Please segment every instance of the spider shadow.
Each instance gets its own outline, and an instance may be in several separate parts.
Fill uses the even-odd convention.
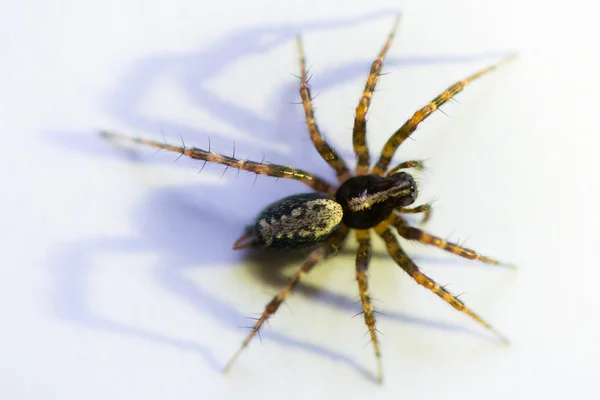
[[[223,365],[215,356],[209,345],[167,336],[121,322],[112,321],[109,317],[95,312],[86,295],[86,283],[93,256],[111,253],[150,253],[159,255],[158,261],[149,268],[149,272],[163,289],[192,305],[201,318],[214,320],[213,329],[232,330],[238,331],[237,327],[247,323],[246,315],[235,309],[223,298],[213,295],[191,278],[188,272],[203,268],[210,268],[210,264],[218,263],[220,268],[238,268],[229,266],[244,261],[244,266],[255,280],[277,290],[288,281],[288,268],[298,265],[306,255],[306,251],[286,252],[248,251],[231,252],[232,235],[246,222],[241,218],[229,220],[222,217],[230,214],[227,209],[204,198],[206,194],[197,187],[168,187],[152,193],[147,202],[134,216],[139,234],[132,237],[99,237],[65,245],[56,252],[53,263],[55,283],[52,295],[52,305],[54,313],[64,320],[115,333],[134,337],[187,352],[197,352],[213,370],[219,371]],[[336,361],[344,363],[370,379],[375,378],[349,356],[318,344],[292,338],[283,334],[270,330],[262,334],[264,339],[284,346],[296,348]],[[295,289],[296,294],[306,296],[346,312],[351,315],[361,311],[356,300],[313,285],[300,282]],[[465,328],[382,309],[382,318],[449,331],[477,334]],[[220,238],[214,242],[220,244],[210,252],[205,252],[200,244],[210,236]],[[160,218],[148,218],[147,213],[157,209],[161,210]],[[388,257],[376,252],[375,257]],[[224,261],[222,253],[228,254],[228,258]],[[179,232],[190,232],[184,236]],[[350,249],[342,251],[353,253]],[[203,260],[199,267],[198,260]]]
[[[97,254],[112,252],[134,253],[149,252],[159,255],[159,260],[152,270],[158,284],[184,301],[193,305],[200,314],[207,315],[224,329],[234,329],[245,316],[189,279],[184,273],[191,266],[229,265],[236,264],[245,257],[255,266],[256,279],[278,288],[287,280],[282,268],[291,261],[300,259],[256,253],[231,252],[231,243],[243,228],[261,208],[275,199],[305,190],[298,183],[282,180],[274,184],[258,182],[253,191],[254,177],[239,174],[236,187],[202,185],[197,187],[167,187],[152,192],[141,206],[136,208],[134,219],[138,237],[96,237],[65,245],[58,249],[51,263],[56,281],[52,293],[52,304],[56,315],[68,321],[171,346],[186,351],[197,351],[213,369],[218,370],[223,366],[215,357],[209,346],[165,336],[133,326],[113,321],[108,317],[95,313],[88,303],[85,289],[86,275],[91,271],[90,258]],[[393,14],[387,11],[359,18],[296,25],[250,28],[230,33],[205,50],[184,54],[151,57],[138,62],[124,75],[115,91],[105,103],[108,112],[136,131],[161,131],[181,135],[188,142],[202,143],[210,136],[213,149],[231,148],[231,140],[222,137],[220,133],[183,124],[168,119],[149,117],[137,111],[137,107],[158,79],[167,77],[185,92],[192,104],[236,128],[249,132],[263,141],[286,142],[288,136],[295,150],[286,154],[275,152],[269,154],[269,161],[306,168],[333,181],[333,173],[315,152],[302,123],[290,126],[289,121],[302,121],[300,108],[288,105],[297,99],[297,84],[294,80],[277,91],[269,104],[276,104],[275,120],[267,119],[243,107],[226,102],[204,85],[228,66],[250,55],[261,54],[279,45],[290,45],[298,32],[345,27]],[[56,143],[79,152],[110,159],[122,159],[123,153],[100,143],[96,135],[83,135],[71,132],[54,132],[50,137]],[[320,86],[317,91],[329,90],[347,80],[366,76],[371,59],[348,64],[319,74]],[[270,339],[286,346],[298,347],[323,357],[343,361],[363,375],[372,376],[348,356],[309,342],[301,341],[273,332],[266,332]],[[356,310],[356,301],[310,285],[300,284],[295,291],[308,296],[315,296],[325,303],[348,311]],[[491,53],[467,56],[403,58],[388,58],[387,67],[430,63],[461,62],[491,56]],[[395,313],[385,312],[384,317],[444,329],[462,329],[439,323]],[[157,157],[139,156],[136,151],[133,161],[164,163]],[[253,140],[243,142],[243,151],[259,151]],[[249,196],[239,196],[240,186],[248,188]],[[205,173],[211,174],[218,169],[207,167]],[[184,167],[190,163],[180,162],[175,165]]]
[[[287,284],[290,278],[290,272],[294,271],[304,261],[309,250],[304,249],[284,252],[259,249],[253,249],[248,251],[244,259],[246,267],[258,282],[268,285],[277,290]],[[359,301],[358,288],[356,298],[350,297],[335,293],[320,286],[300,281],[294,288],[294,293],[317,300],[335,308],[345,311],[350,315],[355,315],[362,312],[362,306]],[[413,324],[446,331],[467,334],[485,340],[497,341],[497,339],[462,326],[447,323],[389,310],[379,307],[377,311],[381,318],[405,324]],[[346,245],[337,254],[350,257],[347,267],[354,268],[354,258],[356,250]],[[380,259],[391,261],[388,253],[375,250],[371,254],[372,259]],[[428,257],[419,260],[437,264],[447,264],[448,259],[444,258]],[[459,261],[453,260],[452,264],[464,264]]]

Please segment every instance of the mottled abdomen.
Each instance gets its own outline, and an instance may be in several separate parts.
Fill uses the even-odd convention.
[[[289,196],[271,204],[262,211],[257,218],[255,224],[249,227],[247,232],[252,236],[252,245],[278,249],[292,249],[310,246],[326,239],[340,227],[343,215],[342,207],[330,196],[320,193],[309,193]]]

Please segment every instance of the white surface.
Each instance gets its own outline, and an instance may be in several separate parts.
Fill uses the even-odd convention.
[[[436,2],[346,1],[342,7],[318,1],[128,2],[102,0],[82,2],[15,2],[0,9],[0,117],[1,159],[0,234],[0,399],[100,399],[325,398],[464,399],[596,398],[600,353],[597,284],[600,273],[596,253],[598,238],[598,96],[597,11],[577,0],[560,5],[519,2]],[[97,127],[180,142],[206,147],[210,135],[213,149],[231,153],[235,139],[236,155],[290,164],[332,176],[310,146],[297,100],[295,33],[303,33],[320,124],[331,142],[350,159],[352,115],[370,64],[383,42],[398,8],[405,13],[370,114],[369,141],[374,150],[415,110],[450,84],[508,51],[519,51],[520,59],[474,84],[441,112],[431,117],[399,152],[399,159],[427,158],[430,172],[422,174],[423,200],[438,199],[428,230],[521,266],[518,273],[466,262],[420,246],[406,246],[426,272],[463,295],[462,299],[512,339],[512,347],[497,345],[479,326],[415,284],[385,256],[373,258],[370,283],[379,315],[385,383],[380,387],[369,378],[376,366],[361,317],[351,318],[359,309],[352,254],[337,257],[312,273],[305,283],[320,289],[314,294],[302,286],[262,334],[263,346],[255,339],[228,376],[218,372],[246,335],[247,316],[255,316],[281,284],[265,282],[260,269],[229,247],[262,206],[284,195],[305,190],[302,184],[249,176],[209,165],[198,175],[199,164],[143,148],[128,151],[105,144],[95,134]]]

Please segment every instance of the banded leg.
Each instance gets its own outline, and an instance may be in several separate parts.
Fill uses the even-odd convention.
[[[314,190],[320,192],[328,193],[334,196],[336,188],[321,178],[303,170],[281,165],[258,162],[231,157],[216,153],[212,151],[193,147],[188,148],[184,146],[174,146],[159,142],[102,131],[101,135],[106,138],[112,140],[120,140],[147,145],[157,148],[175,152],[190,158],[223,165],[241,170],[248,171],[258,174],[275,177],[293,179],[303,182]]]
[[[479,71],[468,77],[451,85],[443,92],[426,105],[419,110],[396,131],[385,144],[382,150],[380,158],[373,168],[372,173],[382,176],[387,169],[391,160],[399,146],[416,130],[418,125],[442,105],[451,99],[473,81],[482,76],[494,70],[503,64],[513,59],[516,56],[512,55],[497,63]]]
[[[249,344],[252,339],[258,332],[264,323],[275,313],[298,282],[302,276],[306,275],[315,265],[323,260],[328,256],[338,250],[349,231],[348,227],[343,226],[337,231],[322,245],[310,253],[303,264],[295,273],[289,281],[286,286],[282,288],[276,296],[266,305],[265,309],[238,350],[225,366],[224,372],[228,371],[237,359],[245,347]]]
[[[414,263],[402,249],[398,241],[388,227],[385,222],[375,228],[376,232],[385,241],[387,251],[400,267],[420,285],[426,288],[441,298],[457,310],[466,314],[499,337],[503,343],[508,344],[508,339],[488,323],[475,313],[468,308],[462,301],[442,287],[436,282],[421,272],[417,265]]]
[[[420,171],[425,169],[425,164],[421,161],[415,160],[412,160],[408,161],[404,161],[404,162],[397,165],[393,168],[388,171],[387,176],[394,175],[394,174],[402,169],[413,168]]]
[[[370,243],[370,237],[369,230],[356,230],[356,236],[359,246],[356,256],[356,278],[358,283],[361,302],[362,304],[364,319],[369,331],[377,363],[377,382],[382,383],[382,376],[381,355],[377,336],[377,332],[375,328],[376,320],[373,307],[371,301],[368,290],[368,281],[367,272],[372,250]]]
[[[423,217],[420,223],[421,224],[423,224],[430,220],[431,214],[431,205],[429,204],[422,204],[422,205],[411,208],[403,208],[397,209],[398,212],[403,213],[412,214],[423,213]]]
[[[482,255],[470,249],[465,248],[454,243],[448,242],[438,237],[429,234],[417,228],[408,225],[404,219],[397,215],[393,215],[390,220],[393,225],[397,230],[400,236],[408,240],[413,240],[418,241],[424,244],[433,246],[467,259],[481,261],[485,263],[503,266],[512,269],[517,269],[514,265],[504,263]]]
[[[316,149],[321,156],[336,172],[339,182],[343,182],[350,177],[350,173],[344,161],[338,154],[324,139],[317,124],[314,113],[311,94],[307,79],[306,62],[301,39],[298,35],[297,41],[300,63],[300,88],[299,90],[302,101],[307,127],[312,141]]]
[[[357,158],[356,175],[367,175],[370,165],[370,159],[368,147],[366,139],[366,127],[367,123],[366,116],[371,102],[372,96],[374,92],[380,76],[385,56],[390,47],[396,32],[400,19],[400,15],[398,15],[386,41],[379,54],[372,64],[368,78],[366,82],[362,96],[356,109],[353,130],[353,142],[354,150]]]
[[[402,169],[414,168],[418,170],[422,170],[424,169],[424,165],[423,161],[411,160],[410,161],[406,161],[401,163],[392,169],[388,171],[387,176],[390,176]]]

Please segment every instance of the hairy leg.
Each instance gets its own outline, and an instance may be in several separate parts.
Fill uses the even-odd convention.
[[[367,121],[366,117],[374,91],[379,80],[385,56],[390,47],[399,23],[400,15],[398,15],[391,30],[386,41],[379,54],[372,64],[368,78],[365,85],[363,93],[355,112],[355,117],[353,131],[353,142],[354,150],[357,158],[356,175],[364,175],[368,173],[370,165],[370,160],[369,151],[366,139],[366,132]]]
[[[379,159],[373,168],[372,173],[383,176],[388,167],[391,160],[399,146],[415,131],[420,123],[428,117],[442,105],[451,99],[473,81],[482,76],[494,70],[512,59],[516,56],[512,55],[497,63],[479,71],[452,85],[426,105],[420,109],[395,132],[386,143],[383,148]]]
[[[393,175],[397,172],[402,169],[414,168],[418,170],[422,170],[426,167],[424,167],[424,163],[423,161],[413,160],[409,160],[411,161],[406,161],[399,164],[395,167],[392,169],[388,171],[387,176]]]
[[[401,208],[396,210],[400,213],[412,214],[423,213],[423,217],[420,223],[424,224],[429,221],[429,220],[431,216],[431,204],[426,203],[428,204],[422,204],[422,205],[411,208]]]
[[[212,151],[193,147],[175,146],[155,141],[122,135],[110,132],[102,131],[101,135],[106,138],[112,140],[119,140],[142,144],[161,149],[172,151],[191,158],[238,169],[252,172],[258,174],[275,177],[292,179],[300,181],[304,183],[316,191],[335,195],[336,188],[321,178],[305,171],[287,166],[240,159],[219,154]]]
[[[297,41],[300,63],[300,94],[302,101],[307,127],[312,141],[316,149],[321,156],[335,171],[339,182],[343,182],[350,177],[350,173],[344,161],[332,147],[326,142],[321,133],[315,118],[310,89],[307,78],[306,63],[301,39],[298,35]]]
[[[252,339],[258,332],[264,323],[278,310],[279,306],[283,303],[294,287],[298,283],[302,276],[306,275],[314,266],[339,249],[349,231],[348,227],[343,226],[336,232],[323,244],[308,255],[305,261],[302,265],[295,273],[289,281],[286,286],[282,288],[276,296],[266,305],[265,309],[238,350],[225,366],[224,371],[228,371],[237,359],[245,347],[249,344]]]
[[[485,263],[502,266],[513,269],[517,268],[513,265],[504,263],[482,255],[473,250],[465,248],[454,243],[448,242],[438,237],[429,234],[420,229],[411,226],[401,217],[397,215],[392,215],[389,220],[397,230],[400,236],[406,239],[411,240],[418,241],[424,244],[433,246],[467,259],[481,261]]]
[[[359,288],[359,292],[363,310],[364,319],[369,331],[377,363],[377,382],[382,383],[382,377],[381,354],[379,346],[379,341],[377,337],[377,331],[375,327],[376,321],[373,308],[368,290],[368,281],[367,272],[372,251],[370,243],[370,235],[369,230],[356,230],[355,232],[359,247],[356,256],[356,277]]]
[[[402,249],[402,248],[385,221],[375,228],[377,234],[383,239],[386,244],[387,252],[406,273],[410,276],[420,285],[426,288],[441,298],[447,303],[457,310],[466,314],[499,337],[502,342],[508,345],[508,339],[478,315],[469,309],[462,301],[442,287],[432,279],[426,275],[422,273],[418,267],[408,256]]]

